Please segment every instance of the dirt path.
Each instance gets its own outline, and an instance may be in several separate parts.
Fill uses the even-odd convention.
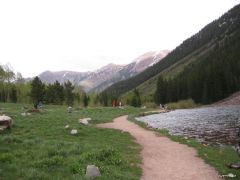
[[[157,136],[154,132],[144,129],[133,123],[127,120],[127,116],[122,116],[115,119],[113,123],[107,123],[98,125],[98,127],[107,128],[119,129],[130,133],[143,148],[141,154],[143,161],[142,167],[143,173],[141,180],[215,180],[220,179],[218,174],[213,168],[208,165],[201,159],[197,157],[196,150],[185,145],[180,144],[172,141],[166,137]]]

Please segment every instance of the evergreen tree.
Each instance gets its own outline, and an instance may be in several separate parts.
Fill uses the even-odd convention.
[[[141,100],[139,92],[137,89],[134,89],[133,94],[131,101],[131,105],[135,107],[140,107],[141,105]]]
[[[68,81],[64,83],[64,91],[66,103],[68,106],[72,106],[74,101],[74,95],[73,93],[74,87],[70,81]]]
[[[14,103],[18,102],[17,101],[17,90],[15,85],[12,85],[10,95],[10,101]]]
[[[87,95],[84,91],[83,96],[83,103],[84,107],[87,107],[88,105],[89,100],[89,96],[87,96]]]
[[[35,77],[31,83],[31,90],[30,95],[34,104],[36,104],[40,101],[43,101],[45,92],[45,86],[43,82],[42,84],[42,81],[37,77]]]
[[[59,105],[63,104],[64,98],[64,87],[57,81],[53,84],[53,88],[55,93],[55,101],[54,99],[55,104],[59,104]]]
[[[166,80],[164,80],[162,76],[159,76],[157,83],[157,87],[154,95],[154,100],[156,104],[165,104],[167,101],[167,97],[170,96],[166,93],[168,92],[167,89],[167,84]]]

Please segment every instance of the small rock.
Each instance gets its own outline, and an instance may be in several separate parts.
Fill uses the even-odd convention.
[[[89,121],[92,119],[90,118],[82,118],[84,119],[79,119],[79,123],[83,124],[84,125],[88,125],[89,124],[88,120]]]
[[[233,178],[237,176],[231,173],[230,173],[226,175],[222,175],[222,177],[228,177]]]
[[[69,127],[69,125],[67,125],[66,124],[65,129],[68,129]]]
[[[30,116],[32,114],[30,113],[26,112],[28,113],[24,112],[26,113],[21,113],[22,116]]]
[[[71,132],[72,135],[76,135],[78,133],[77,129],[72,129]]]
[[[72,112],[72,107],[70,105],[67,110],[69,114],[70,113]]]
[[[94,165],[88,165],[87,168],[86,173],[86,177],[89,178],[93,179],[99,176],[101,176],[100,172],[98,168],[99,167],[97,167]]]
[[[5,115],[1,115],[3,116],[0,116],[0,125],[2,128],[3,129],[9,129],[12,123],[12,119],[9,117]]]
[[[231,164],[226,165],[230,168],[235,169],[240,169],[240,163],[236,164],[231,163]]]
[[[82,119],[82,121],[80,118],[79,123],[84,125],[88,125],[88,121],[86,119]]]

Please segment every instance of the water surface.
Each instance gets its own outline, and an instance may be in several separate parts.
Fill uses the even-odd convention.
[[[238,141],[238,134],[240,126],[240,106],[221,106],[217,107],[205,107],[201,108],[189,109],[175,110],[168,113],[156,114],[138,118],[135,119],[146,123],[155,128],[161,129],[165,129],[169,130],[169,133],[175,135],[180,135],[197,138],[200,141],[204,141],[209,143],[222,144],[236,144]]]

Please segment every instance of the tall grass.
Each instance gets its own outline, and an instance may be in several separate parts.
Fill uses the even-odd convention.
[[[139,154],[140,150],[139,146],[129,134],[117,130],[97,128],[93,125],[97,123],[110,122],[114,118],[125,114],[138,113],[139,109],[128,107],[123,109],[117,108],[89,108],[85,109],[73,108],[73,113],[68,113],[66,107],[62,106],[45,106],[43,113],[36,113],[29,116],[21,116],[22,105],[18,104],[4,104],[0,103],[0,108],[13,119],[13,125],[11,129],[0,135],[0,179],[8,180],[23,179],[21,180],[30,179],[47,179],[51,180],[70,179],[85,179],[85,173],[87,165],[95,164],[99,168],[102,175],[97,179],[139,179],[141,175],[141,170],[139,165],[141,161]],[[92,118],[91,124],[87,126],[79,124],[78,119],[88,117]],[[71,129],[77,129],[79,133],[74,136],[70,134]],[[67,124],[71,127],[68,129],[64,129]]]
[[[169,109],[181,109],[194,108],[200,106],[200,105],[195,103],[192,99],[189,99],[185,100],[181,100],[177,102],[168,103],[167,105]]]

